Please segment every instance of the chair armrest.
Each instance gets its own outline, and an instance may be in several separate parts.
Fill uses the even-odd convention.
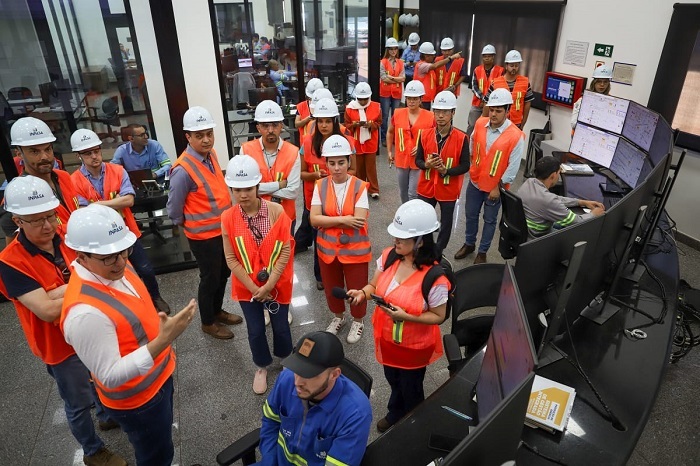
[[[460,362],[463,358],[460,346],[456,336],[453,334],[446,334],[443,336],[443,340],[445,355],[450,365],[456,364]]]
[[[255,450],[259,444],[260,438],[260,428],[257,428],[234,442],[218,454],[216,458],[218,465],[230,465],[236,461],[242,460],[244,465],[252,464],[256,462],[255,454]]]

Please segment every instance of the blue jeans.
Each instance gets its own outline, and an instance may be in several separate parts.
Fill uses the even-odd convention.
[[[173,408],[173,380],[170,376],[153,398],[140,407],[128,410],[120,410],[104,407],[112,419],[118,422],[120,426],[127,436],[134,449],[137,465],[160,466],[171,466],[174,455],[174,448],[172,438]]]
[[[90,411],[94,400],[99,408],[99,402],[93,399],[94,390],[91,386],[89,371],[80,360],[77,355],[73,355],[64,361],[55,365],[46,365],[48,373],[54,378],[59,394],[64,402],[64,407],[69,427],[73,435],[82,446],[84,454],[88,456],[95,454],[99,449],[103,447],[104,443],[96,433]]]
[[[263,310],[264,307],[262,302],[254,301],[239,301],[246,321],[249,342],[254,364],[262,369],[272,364],[272,358],[266,336]],[[269,312],[273,335],[274,355],[283,358],[292,353],[292,342],[291,333],[287,318],[289,310],[289,304],[280,304],[278,312]]]
[[[391,97],[380,97],[380,103],[382,115],[381,134],[381,141],[386,141],[386,137],[387,133],[388,123],[394,110],[398,107],[400,103],[400,99],[395,99]]]
[[[470,245],[475,245],[479,224],[479,215],[483,204],[483,213],[484,225],[478,250],[479,253],[485,253],[489,250],[496,228],[498,215],[501,203],[500,198],[495,201],[488,200],[489,193],[480,190],[469,181],[466,192],[465,212],[466,218],[466,237],[465,244]]]
[[[386,416],[387,421],[393,425],[422,402],[425,398],[423,385],[426,372],[426,367],[415,369],[400,369],[384,365],[383,367],[385,376],[391,388],[390,398],[388,404],[388,413]]]
[[[156,298],[160,296],[159,289],[154,270],[148,258],[145,250],[140,240],[138,240],[134,243],[132,252],[129,259],[134,268],[143,281],[151,297]]]

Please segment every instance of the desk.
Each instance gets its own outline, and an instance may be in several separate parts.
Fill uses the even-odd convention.
[[[640,327],[649,323],[648,319],[630,310],[622,310],[601,326],[582,318],[571,324],[571,337],[580,363],[606,403],[625,426],[625,430],[618,430],[602,416],[603,410],[591,390],[572,365],[564,359],[535,372],[575,388],[577,393],[567,431],[554,435],[543,430],[524,427],[522,439],[545,455],[555,458],[568,465],[622,465],[629,458],[647,422],[668,363],[675,320],[675,300],[679,276],[678,256],[675,249],[669,253],[647,256],[647,263],[665,286],[668,311],[663,323],[644,327],[647,337],[643,340],[631,340],[624,336],[623,329]],[[443,433],[443,429],[452,429],[450,436],[456,437],[464,431],[464,427],[454,427],[453,420],[438,410],[441,405],[466,407],[471,385],[476,379],[481,361],[471,360],[457,376],[453,377],[417,408],[369,446],[363,464],[370,465],[400,464],[425,466],[433,458],[444,455],[426,448],[430,432]],[[641,280],[639,290],[633,292],[629,283],[623,281],[617,294],[626,297],[627,302],[657,317],[662,309],[657,286],[646,273]],[[522,447],[518,451],[517,464],[549,465],[553,464]],[[568,354],[573,355],[572,344],[565,335],[557,345]]]

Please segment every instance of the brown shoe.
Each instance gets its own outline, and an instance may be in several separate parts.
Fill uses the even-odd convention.
[[[83,464],[90,466],[127,466],[127,462],[120,456],[103,446],[94,454],[89,456],[85,455],[83,457]]]
[[[475,258],[474,262],[472,263],[477,264],[487,263],[487,258],[486,253],[479,252]]]
[[[383,433],[389,429],[393,424],[390,423],[385,417],[378,421],[376,425],[377,430],[381,433]]]
[[[166,315],[170,315],[171,313],[171,309],[168,303],[160,296],[159,296],[155,298],[152,298],[153,303],[157,311],[165,313]]]
[[[318,291],[324,290],[324,286],[322,281],[316,281],[316,287]]]
[[[216,323],[209,325],[202,325],[202,331],[217,339],[231,339],[235,336],[229,329],[223,326],[217,325]]]
[[[242,316],[237,315],[221,310],[215,315],[215,319],[219,322],[226,325],[234,325],[239,324],[243,322]]]
[[[464,258],[475,251],[475,245],[470,245],[464,244],[458,251],[454,256],[454,259],[462,259]]]

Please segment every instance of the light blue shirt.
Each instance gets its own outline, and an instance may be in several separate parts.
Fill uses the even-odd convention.
[[[154,173],[155,178],[159,178],[164,177],[166,173],[170,171],[172,163],[169,157],[165,152],[161,144],[154,140],[149,139],[145,147],[141,153],[136,152],[133,148],[131,142],[127,142],[116,149],[111,163],[120,164],[128,171],[147,169],[151,169]]]
[[[416,48],[415,52],[409,45],[403,52],[401,58],[405,63],[405,71],[406,76],[412,78],[414,75],[414,69],[415,65],[406,65],[409,62],[413,62],[417,63],[420,59],[420,53]]]
[[[518,172],[525,147],[525,143],[524,138],[521,138],[512,151],[509,158],[508,165],[501,179],[502,184],[509,184],[513,182]],[[487,127],[486,136],[486,146],[485,150],[487,153],[491,146],[506,129],[513,123],[507,118],[504,123],[498,128],[492,128],[489,121],[484,125]],[[474,138],[471,138],[471,153],[474,153]],[[471,183],[478,188],[477,184],[470,180]]]
[[[100,197],[104,198],[104,177],[106,168],[104,163],[102,163],[101,171],[99,177],[94,177],[87,169],[84,164],[79,167],[80,174],[84,175],[98,193]],[[123,171],[121,185],[118,193],[119,196],[134,195],[135,197],[135,192],[125,169],[122,168]],[[90,203],[86,199],[81,196],[78,196],[79,206],[86,206]]]

